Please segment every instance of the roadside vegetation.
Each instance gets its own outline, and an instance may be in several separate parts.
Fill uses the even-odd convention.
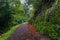
[[[50,38],[50,40],[60,40],[60,0],[25,0],[25,2],[21,3],[21,1],[19,0],[0,0],[0,35],[4,34],[4,36],[0,37],[0,40],[7,40],[8,37],[12,34],[15,29],[16,31],[16,29],[19,25],[20,24],[26,22],[27,22],[35,27],[36,29],[40,34],[40,35],[44,35]]]

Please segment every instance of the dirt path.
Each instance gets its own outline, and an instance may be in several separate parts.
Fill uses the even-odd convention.
[[[14,32],[8,39],[9,40],[45,40],[47,38],[41,37],[40,38],[40,34],[37,32],[36,31],[30,24],[21,24]]]

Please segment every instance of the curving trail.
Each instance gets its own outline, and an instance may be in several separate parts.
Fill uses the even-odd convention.
[[[29,24],[21,24],[14,32],[7,40],[49,40],[49,39],[43,36],[39,36],[41,35],[37,32],[36,32],[35,28],[31,27],[33,26]]]

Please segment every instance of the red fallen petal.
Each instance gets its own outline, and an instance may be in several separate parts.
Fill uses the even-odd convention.
[[[42,37],[41,40],[46,40],[46,38],[44,37]]]
[[[40,34],[37,32],[36,31],[34,27],[33,29],[33,26],[29,24],[27,24],[27,27],[32,34],[32,35],[36,36]]]

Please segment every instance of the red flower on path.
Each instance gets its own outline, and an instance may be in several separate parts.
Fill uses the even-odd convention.
[[[41,37],[39,33],[37,32],[36,31],[34,27],[32,25],[28,24],[21,24],[14,32],[7,40],[49,40],[47,38],[43,36]]]

